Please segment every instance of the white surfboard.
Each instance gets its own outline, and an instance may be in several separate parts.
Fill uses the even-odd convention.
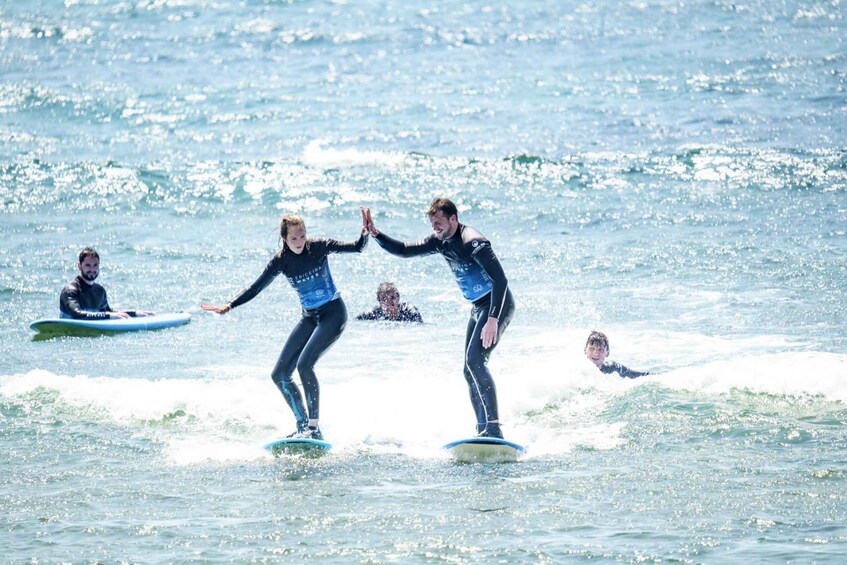
[[[515,462],[521,454],[525,452],[525,448],[518,444],[503,439],[488,437],[474,437],[472,438],[456,440],[445,445],[444,449],[448,450],[455,460],[468,463],[492,463]]]
[[[30,324],[30,328],[40,335],[63,335],[74,336],[97,335],[112,333],[155,330],[187,324],[191,318],[191,314],[182,312],[125,318],[94,320],[63,318],[49,318],[36,320]]]

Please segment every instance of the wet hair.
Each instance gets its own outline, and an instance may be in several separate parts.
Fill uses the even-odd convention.
[[[395,284],[391,282],[384,282],[379,285],[377,292],[377,300],[379,300],[382,295],[387,294],[396,294],[399,298],[399,292]]]
[[[604,333],[594,330],[592,330],[588,337],[585,348],[587,348],[590,346],[603,346],[607,353],[609,350],[609,341],[607,337]]]
[[[286,213],[282,218],[280,222],[279,232],[279,236],[282,243],[280,254],[284,251],[287,246],[285,240],[291,227],[301,226],[305,227],[305,223],[302,217],[297,214],[291,213]]]
[[[98,252],[93,248],[87,246],[80,251],[78,259],[80,264],[83,263],[86,258],[93,257],[99,260],[100,258]]]
[[[443,213],[445,217],[449,219],[452,216],[458,216],[458,211],[456,206],[449,198],[440,197],[433,200],[428,209],[426,214],[428,218],[434,215],[439,211]]]

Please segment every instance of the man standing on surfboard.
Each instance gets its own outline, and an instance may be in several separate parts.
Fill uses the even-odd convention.
[[[426,212],[434,233],[417,243],[403,243],[387,236],[375,227],[369,209],[364,209],[368,230],[382,248],[393,255],[411,257],[440,253],[447,261],[465,298],[473,304],[466,332],[464,376],[469,387],[470,399],[477,419],[476,432],[479,437],[503,438],[499,420],[495,383],[487,367],[489,356],[513,317],[515,306],[504,271],[489,242],[480,232],[459,222],[456,204],[446,198],[436,198]]]
[[[60,295],[60,317],[65,318],[92,320],[101,320],[113,318],[125,318],[140,316],[152,315],[152,312],[140,311],[115,311],[109,306],[105,289],[94,280],[99,276],[100,260],[98,252],[90,247],[85,247],[79,254],[79,261],[76,266],[80,271],[79,275],[64,288]]]

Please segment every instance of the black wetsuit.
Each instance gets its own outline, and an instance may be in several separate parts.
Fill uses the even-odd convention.
[[[432,235],[416,243],[407,244],[393,239],[381,233],[375,237],[380,246],[390,253],[403,257],[411,257],[439,253],[446,259],[465,298],[472,302],[473,307],[466,331],[464,375],[469,388],[470,398],[477,420],[477,432],[484,431],[487,422],[499,422],[495,383],[487,367],[489,355],[500,341],[514,314],[515,306],[504,271],[488,240],[475,229],[460,223],[456,232],[451,238],[443,241]],[[482,348],[481,333],[489,317],[498,318],[498,339],[490,348]]]
[[[310,239],[302,253],[297,254],[288,249],[278,252],[270,261],[261,275],[251,286],[229,303],[234,308],[244,304],[252,299],[265,288],[280,274],[284,274],[297,293],[302,307],[302,317],[289,336],[273,369],[272,377],[295,416],[299,432],[307,429],[309,419],[315,420],[319,419],[319,384],[313,368],[318,360],[340,336],[346,324],[348,315],[346,306],[335,286],[329,268],[327,256],[331,253],[346,253],[361,252],[367,244],[367,235],[363,235],[355,243],[344,243],[329,239]],[[308,411],[304,408],[302,396],[292,377],[295,367],[299,373],[305,394]]]
[[[417,308],[406,303],[401,303],[398,309],[398,313],[396,317],[392,317],[385,312],[382,306],[376,306],[373,310],[359,314],[355,319],[360,320],[396,321],[401,322],[423,323],[422,317]]]
[[[88,283],[79,275],[61,291],[59,306],[61,318],[69,318],[95,320],[108,319],[112,310],[108,303],[105,289],[96,282]]]
[[[605,374],[618,373],[620,377],[627,378],[635,378],[651,374],[648,372],[644,372],[632,370],[617,362],[606,361],[600,368],[600,371]]]

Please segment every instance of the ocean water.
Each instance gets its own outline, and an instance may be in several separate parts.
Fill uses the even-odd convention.
[[[841,563],[847,550],[847,200],[847,11],[840,0],[560,2],[189,0],[0,1],[0,561],[11,563],[274,563],[316,560],[339,563]],[[254,280],[276,248],[278,218],[288,210],[304,215],[310,235],[353,241],[360,230],[359,206],[372,207],[377,227],[397,238],[414,241],[430,233],[424,212],[433,197],[445,195],[459,203],[461,220],[489,236],[509,278],[518,313],[491,360],[506,437],[529,447],[515,464],[456,464],[440,445],[473,432],[474,420],[461,375],[463,333],[469,311],[441,257],[398,260],[371,243],[362,255],[332,255],[331,270],[352,315],[373,307],[378,282],[392,279],[426,319],[418,328],[352,322],[319,364],[323,432],[336,448],[323,459],[272,458],[261,445],[293,430],[293,419],[268,374],[300,311],[294,293],[281,278],[252,302],[223,317],[201,312],[200,302],[225,303]],[[87,244],[101,251],[103,283],[114,307],[192,312],[189,326],[141,334],[35,340],[29,322],[57,313],[59,291],[75,274],[76,253]],[[612,359],[656,374],[633,381],[599,374],[581,355],[591,329],[610,335]]]

